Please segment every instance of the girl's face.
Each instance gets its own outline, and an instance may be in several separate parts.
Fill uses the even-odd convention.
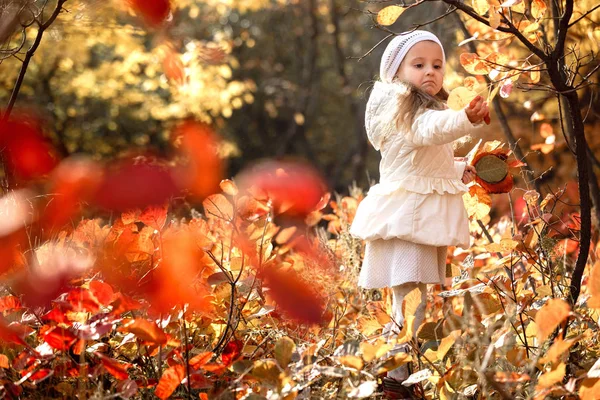
[[[441,47],[436,43],[432,41],[420,41],[410,49],[403,60],[396,74],[397,79],[411,83],[427,93],[434,96],[442,89],[443,79],[443,55]]]

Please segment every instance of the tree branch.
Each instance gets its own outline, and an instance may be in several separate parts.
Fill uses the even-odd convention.
[[[34,42],[26,54],[18,77],[12,92],[5,112],[1,119],[7,121],[13,109],[25,76],[30,61],[41,42],[45,30],[49,28],[56,19],[60,13],[63,5],[68,0],[58,0],[56,7],[52,14],[46,22],[40,25]]]

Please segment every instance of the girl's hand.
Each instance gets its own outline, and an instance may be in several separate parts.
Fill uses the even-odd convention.
[[[481,96],[476,96],[465,109],[465,111],[469,120],[472,124],[476,124],[485,121],[485,123],[489,125],[490,121],[489,113],[489,109],[487,104]]]
[[[467,184],[475,179],[476,174],[476,170],[474,166],[468,165],[467,165],[463,173],[462,180],[463,184]]]

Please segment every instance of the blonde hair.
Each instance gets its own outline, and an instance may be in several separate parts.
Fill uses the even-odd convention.
[[[397,128],[406,131],[410,131],[416,115],[428,109],[435,110],[443,110],[447,108],[445,102],[448,98],[448,93],[442,88],[437,94],[433,96],[422,90],[409,82],[403,81],[396,78],[393,82],[401,82],[408,88],[404,94],[399,95],[398,102],[398,109],[395,119]]]

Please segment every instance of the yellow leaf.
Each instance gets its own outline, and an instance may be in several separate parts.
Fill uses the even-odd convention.
[[[460,56],[460,64],[464,67],[466,71],[474,75],[485,75],[489,73],[491,69],[477,54],[473,53],[462,53]]]
[[[405,319],[403,327],[397,338],[397,343],[400,344],[405,343],[409,341],[413,338],[414,332],[414,322],[415,318],[414,315],[408,315]]]
[[[595,400],[600,398],[600,379],[584,379],[581,384],[579,391],[579,395],[581,400]]]
[[[464,87],[460,86],[451,91],[448,98],[447,103],[452,110],[459,111],[465,108],[477,95],[477,93]]]
[[[397,5],[393,5],[384,8],[378,12],[377,17],[377,23],[381,25],[387,26],[392,25],[405,10],[403,7]]]
[[[538,330],[537,335],[540,343],[547,339],[550,334],[567,318],[570,312],[570,307],[568,303],[561,299],[551,299],[536,313],[535,320]]]
[[[234,196],[238,194],[238,189],[234,182],[228,179],[227,179],[220,181],[220,187],[223,192],[228,195]]]
[[[409,316],[415,316],[417,309],[421,303],[421,299],[422,295],[420,288],[415,288],[406,295],[403,301],[402,306],[402,312],[406,319]]]
[[[340,356],[339,359],[340,363],[345,366],[348,367],[358,370],[362,370],[363,366],[364,368],[364,363],[361,357],[350,355]]]
[[[547,6],[544,0],[533,0],[531,4],[531,13],[533,17],[537,20],[539,20],[545,13],[547,9]]]
[[[367,362],[370,362],[383,356],[392,349],[393,345],[387,343],[383,340],[379,339],[375,344],[373,344],[366,342],[361,342],[360,347],[363,359]]]
[[[536,389],[541,388],[546,388],[550,387],[559,382],[561,382],[564,377],[566,371],[566,367],[564,363],[560,363],[560,364],[551,370],[543,374],[539,377]]]
[[[379,375],[397,368],[411,361],[412,361],[412,357],[409,353],[399,352],[389,359],[387,360],[378,368],[377,373]]]
[[[488,0],[472,0],[473,9],[480,15],[484,16],[489,9],[490,7]]]
[[[275,358],[280,366],[283,368],[287,367],[291,361],[292,355],[296,348],[296,346],[292,339],[288,337],[283,337],[279,339],[275,345],[274,354],[275,352]]]
[[[553,363],[579,339],[575,339],[564,340],[557,338],[556,340],[548,350],[545,356],[539,360],[541,364],[549,363]]]
[[[442,339],[437,351],[437,355],[440,360],[442,360],[450,349],[451,349],[455,342],[457,338],[461,336],[461,332],[460,330],[456,330],[452,332],[449,335]]]
[[[489,13],[489,20],[490,26],[494,29],[498,28],[500,24],[501,18],[498,7],[491,7]]]

